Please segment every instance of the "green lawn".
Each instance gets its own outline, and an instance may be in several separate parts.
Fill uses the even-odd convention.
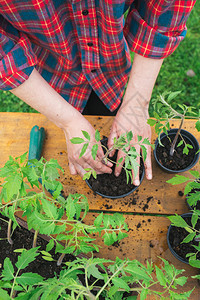
[[[166,58],[164,62],[159,75],[157,79],[155,87],[153,93],[152,98],[167,90],[168,91],[175,91],[179,90],[183,92],[179,96],[175,101],[175,108],[177,103],[183,103],[188,104],[200,109],[200,85],[199,81],[200,77],[200,32],[199,28],[200,20],[200,3],[197,2],[189,18],[187,23],[188,31],[186,37],[175,52],[170,56]],[[34,110],[27,105],[9,92],[0,91],[0,111],[9,112],[34,112]],[[190,68],[197,74],[193,77],[189,77],[185,74]],[[150,104],[150,113],[151,115],[152,109]]]

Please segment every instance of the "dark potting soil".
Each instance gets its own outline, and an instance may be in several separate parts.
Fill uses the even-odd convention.
[[[188,261],[188,258],[186,258],[186,254],[195,252],[195,248],[191,245],[195,245],[198,246],[199,242],[192,240],[191,242],[187,243],[181,243],[184,239],[189,233],[183,228],[172,226],[170,231],[169,240],[171,246],[176,253],[185,260]],[[185,220],[187,224],[191,226],[191,218],[189,217],[185,217],[184,220]],[[200,228],[200,219],[197,223],[195,228],[199,230]],[[200,259],[200,253],[197,254],[197,259]]]
[[[133,190],[135,186],[131,182],[131,178],[129,178],[129,181],[127,185],[127,179],[125,170],[123,169],[118,177],[114,176],[114,172],[116,164],[115,165],[114,163],[112,168],[113,172],[111,174],[107,174],[107,173],[97,175],[97,179],[95,179],[92,175],[88,181],[92,188],[93,192],[98,192],[106,196],[120,196],[128,193],[132,190]],[[142,173],[144,167],[142,162],[141,160],[139,174],[140,179],[141,179]],[[114,161],[118,160],[117,159],[117,155],[118,151],[116,151],[113,157],[110,158]],[[107,148],[107,140],[103,142],[104,144]]]
[[[171,170],[181,170],[187,168],[192,162],[194,158],[195,154],[195,150],[194,148],[190,149],[188,155],[184,154],[183,153],[184,145],[178,146],[180,147],[175,147],[175,150],[173,156],[170,156],[170,151],[171,143],[167,136],[162,139],[162,143],[165,147],[158,145],[156,152],[156,154],[160,163],[165,167]],[[191,144],[187,137],[184,137],[184,139],[187,144]],[[181,140],[180,135],[176,144],[177,146],[178,144]],[[175,135],[171,135],[170,137],[173,143],[173,137],[174,139]]]
[[[32,247],[33,238],[34,234],[22,227],[17,227],[12,235],[13,245],[10,245],[7,240],[0,240],[0,266],[3,267],[3,263],[6,257],[9,257],[13,265],[17,262],[17,260],[19,253],[14,252],[14,250],[24,248],[28,250]],[[54,272],[55,273],[59,274],[63,266],[57,266],[56,261],[47,261],[43,259],[41,254],[36,257],[36,258],[23,272],[30,272],[37,273],[45,278],[50,278],[55,276]],[[7,227],[7,223],[0,219],[0,238],[6,238]],[[46,246],[48,242],[38,236],[37,243],[37,247],[40,246],[39,250],[46,250]],[[63,262],[68,261],[74,261],[74,256],[66,254]],[[54,254],[54,250],[52,250],[48,253],[51,253],[53,258],[56,260],[59,258],[60,254]],[[4,217],[0,215],[1,218],[5,218]]]

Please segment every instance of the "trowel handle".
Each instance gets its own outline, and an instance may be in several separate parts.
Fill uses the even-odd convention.
[[[45,137],[45,131],[43,127],[39,128],[36,124],[31,130],[30,135],[30,140],[29,149],[28,160],[35,159],[39,160],[41,157],[42,149]]]

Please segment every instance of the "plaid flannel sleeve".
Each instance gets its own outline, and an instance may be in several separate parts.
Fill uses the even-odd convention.
[[[33,51],[32,52],[31,44],[28,38],[25,34],[21,33],[12,26],[8,21],[4,19],[2,15],[0,15],[0,90],[10,90],[17,87],[24,82],[28,78],[37,62],[37,59]]]
[[[174,51],[185,36],[187,31],[186,24],[187,19],[196,1],[197,0],[159,0],[161,1],[153,0],[138,0],[133,2],[126,20],[124,31],[125,36],[129,46],[130,50],[143,56],[151,58],[163,58],[169,55]]]

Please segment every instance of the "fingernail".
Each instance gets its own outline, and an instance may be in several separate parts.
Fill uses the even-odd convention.
[[[115,174],[116,176],[117,177],[121,174],[118,172]]]
[[[152,175],[151,174],[147,174],[147,179],[150,180],[152,179]]]
[[[135,180],[135,185],[138,186],[139,186],[140,183],[139,180]]]

